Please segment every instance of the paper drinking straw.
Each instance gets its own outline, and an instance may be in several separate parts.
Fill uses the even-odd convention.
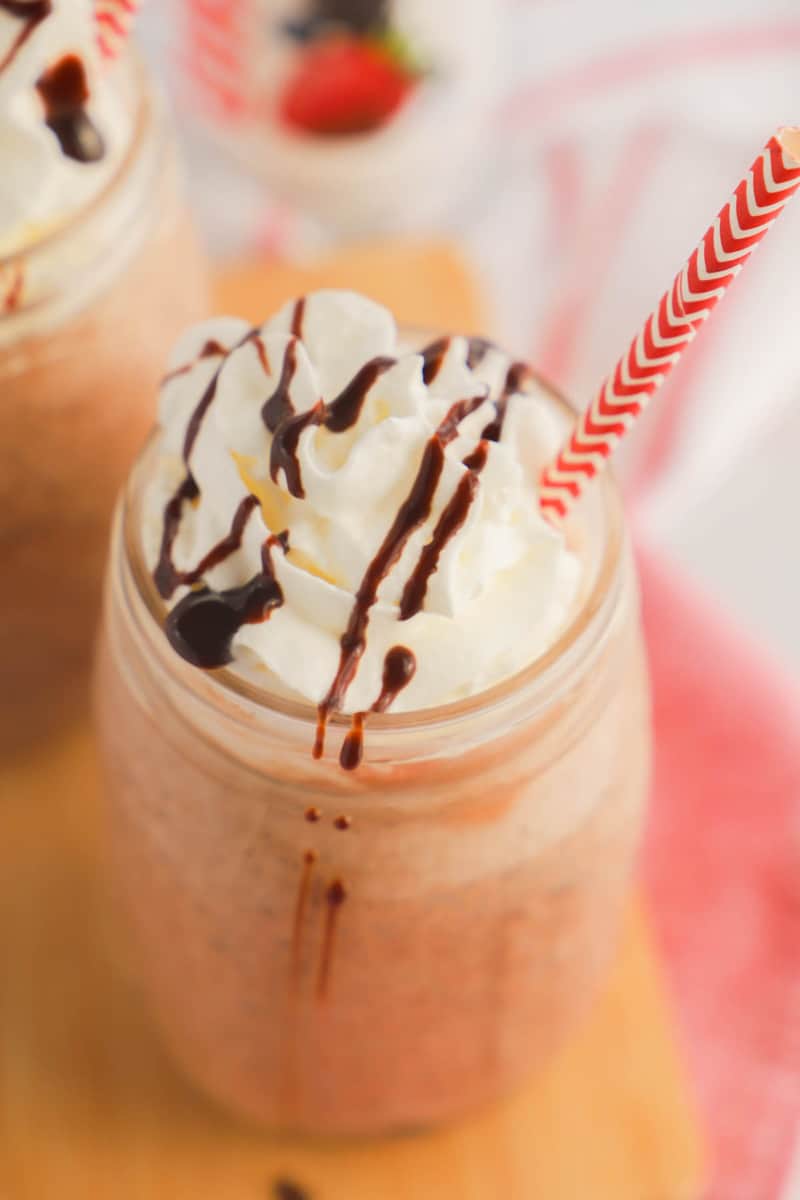
[[[118,56],[126,42],[135,16],[139,6],[139,0],[95,0],[95,18],[97,33],[97,41],[102,57],[107,60],[112,60]]]
[[[673,367],[793,194],[800,188],[800,127],[784,127],[772,136],[671,285],[601,386],[590,405],[579,418],[569,438],[557,456],[541,473],[540,505],[546,516],[564,517],[589,480],[593,478]]]

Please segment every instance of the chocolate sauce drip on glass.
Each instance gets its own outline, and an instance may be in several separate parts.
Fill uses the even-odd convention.
[[[500,440],[507,411],[508,402],[512,395],[524,390],[529,383],[534,379],[534,373],[529,365],[524,362],[519,361],[511,364],[507,372],[503,388],[499,397],[494,403],[495,411],[495,416],[482,432],[482,439],[495,442]]]
[[[13,18],[24,22],[23,27],[18,35],[12,43],[4,58],[0,62],[0,73],[11,65],[22,47],[35,30],[52,12],[52,0],[0,0],[0,11],[5,12]]]
[[[104,157],[105,145],[102,137],[85,110],[85,106],[89,98],[89,90],[83,61],[76,55],[70,54],[61,58],[38,79],[36,87],[44,105],[46,126],[54,133],[65,156],[81,163],[96,162]]]
[[[272,1190],[274,1200],[311,1200],[311,1195],[309,1192],[292,1181],[287,1179],[279,1179],[274,1182]]]
[[[184,596],[167,616],[166,633],[171,646],[191,664],[206,669],[224,666],[232,661],[232,639],[244,624],[261,622],[269,618],[272,611],[284,603],[283,592],[275,576],[272,560],[272,548],[278,544],[286,554],[288,547],[288,534],[271,535],[262,546],[262,570],[244,584],[220,592],[204,587]]]
[[[291,333],[295,338],[302,339],[303,333],[303,324],[305,313],[306,301],[306,297],[301,297],[296,301],[294,306],[291,324]]]
[[[309,1192],[292,1181],[285,1179],[279,1179],[274,1182],[272,1189],[274,1200],[311,1200],[311,1196]]]
[[[395,359],[379,356],[366,363],[333,401],[326,405],[321,401],[311,409],[301,414],[295,414],[290,398],[289,389],[296,367],[295,343],[290,343],[287,349],[278,387],[262,409],[262,417],[273,435],[270,453],[270,473],[273,483],[283,469],[288,492],[299,499],[305,496],[297,450],[301,433],[308,427],[323,426],[335,433],[344,432],[355,424],[359,417],[368,391],[380,375],[394,365]]]
[[[415,673],[417,664],[415,654],[406,647],[398,645],[391,648],[385,655],[381,691],[370,711],[378,713],[386,712],[398,694],[409,684]],[[340,766],[346,770],[354,770],[359,766],[363,756],[363,738],[366,713],[355,713],[352,718],[350,729],[344,739],[340,752]],[[350,821],[348,817],[340,817],[333,823],[337,829],[345,829],[349,827]]]
[[[172,370],[162,377],[161,384],[163,386],[172,380],[191,371],[198,362],[213,357],[223,357],[228,353],[227,348],[213,338],[205,342],[198,355],[192,360]]]
[[[363,732],[365,716],[364,712],[354,713],[351,719],[351,726],[343,741],[340,749],[339,760],[340,766],[346,770],[354,770],[359,766],[363,756]],[[321,734],[324,740],[325,723],[321,715],[318,722],[317,736],[320,737],[320,721],[322,721]],[[316,748],[315,744],[314,752],[317,757]]]
[[[317,997],[320,1001],[325,998],[328,990],[333,962],[338,919],[341,908],[347,898],[347,891],[341,879],[335,879],[326,890],[325,897],[327,907],[318,977],[317,982]]]
[[[293,988],[298,985],[300,977],[302,938],[305,915],[309,900],[314,870],[318,856],[316,851],[309,849],[304,852],[302,860],[302,866],[295,907],[292,936],[292,950],[291,977]]]

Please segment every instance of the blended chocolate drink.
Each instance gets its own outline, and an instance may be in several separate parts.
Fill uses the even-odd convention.
[[[160,103],[138,64],[130,58],[101,69],[91,0],[0,0],[0,657],[3,685],[0,700],[0,748],[7,749],[43,732],[73,708],[86,679],[101,590],[102,570],[114,497],[151,424],[154,395],[168,349],[185,325],[209,310],[205,273],[180,191],[172,139]]]
[[[133,968],[171,1054],[202,1087],[241,1114],[270,1125],[314,1131],[378,1132],[451,1118],[503,1093],[548,1057],[588,1005],[614,952],[645,800],[649,752],[648,696],[634,574],[613,481],[598,482],[563,530],[544,521],[538,506],[538,474],[563,439],[572,413],[530,370],[485,340],[445,336],[415,352],[400,343],[389,312],[350,292],[319,292],[288,305],[259,329],[234,320],[213,320],[190,331],[174,350],[161,395],[160,427],[133,472],[115,521],[96,683],[96,712],[107,778],[111,878],[125,920]]]

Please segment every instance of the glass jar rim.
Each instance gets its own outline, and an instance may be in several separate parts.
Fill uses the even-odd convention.
[[[627,544],[620,493],[612,472],[606,468],[580,503],[596,503],[605,540],[593,578],[573,616],[549,648],[519,670],[471,696],[443,704],[401,713],[369,713],[370,742],[374,745],[377,736],[410,734],[422,728],[440,730],[465,718],[484,717],[523,696],[546,707],[557,700],[564,682],[592,656],[610,625],[622,593],[622,568]],[[251,721],[270,714],[291,722],[312,737],[319,713],[314,703],[288,697],[260,686],[229,667],[204,672],[183,662],[171,648],[163,631],[168,609],[156,588],[151,573],[145,565],[140,533],[139,507],[149,462],[157,448],[159,430],[155,430],[135,463],[121,498],[118,519],[124,559],[139,602],[144,606],[146,616],[181,669],[174,672],[170,684],[178,683],[193,703],[202,702],[217,710],[224,708],[226,719],[247,712]],[[572,422],[578,410],[553,386],[541,379],[555,403]],[[351,725],[352,714],[331,712],[327,727],[345,729]],[[202,688],[193,684],[195,675],[206,681]]]
[[[99,190],[84,203],[71,212],[69,216],[46,234],[29,245],[0,255],[0,270],[14,269],[42,258],[60,247],[64,241],[73,236],[76,229],[90,222],[130,174],[139,157],[153,120],[154,112],[153,98],[148,84],[149,76],[141,56],[132,48],[127,48],[114,69],[126,69],[130,75],[135,108],[129,142],[114,171]],[[28,306],[24,305],[0,312],[0,321],[12,320]]]

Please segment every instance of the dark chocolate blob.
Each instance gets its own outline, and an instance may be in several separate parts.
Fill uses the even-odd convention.
[[[85,70],[82,60],[74,53],[61,58],[38,78],[36,86],[44,106],[46,124],[55,135],[65,156],[82,163],[91,163],[102,159],[105,153],[105,145],[102,137],[86,111],[89,93]]]

